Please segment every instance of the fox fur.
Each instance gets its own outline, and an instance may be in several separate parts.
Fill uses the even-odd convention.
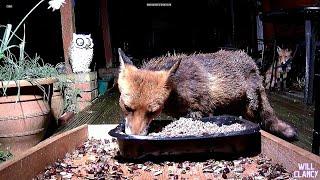
[[[173,117],[191,116],[199,118],[205,116],[225,114],[231,114],[244,117],[247,119],[261,124],[263,128],[279,136],[290,139],[297,136],[296,129],[284,122],[278,119],[269,103],[263,84],[263,80],[255,63],[252,58],[242,51],[229,51],[221,50],[215,53],[186,55],[184,54],[154,58],[140,68],[135,67],[127,56],[119,49],[120,69],[118,80],[118,86],[121,93],[119,103],[124,113],[126,122],[126,133],[143,135],[147,133],[147,129],[150,122],[162,112]]]

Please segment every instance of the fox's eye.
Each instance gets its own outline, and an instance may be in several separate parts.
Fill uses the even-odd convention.
[[[131,112],[135,111],[134,110],[126,105],[124,105],[124,106],[126,110],[126,111]]]
[[[159,114],[161,110],[162,109],[158,109],[155,111],[149,111],[147,112],[147,116],[152,117]]]
[[[154,112],[149,111],[148,113],[147,111],[147,116],[151,117],[152,116],[156,113]]]

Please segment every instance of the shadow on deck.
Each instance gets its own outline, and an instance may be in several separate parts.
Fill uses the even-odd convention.
[[[305,106],[301,101],[295,100],[292,97],[273,93],[269,94],[269,99],[271,104],[279,118],[293,124],[298,129],[299,135],[299,140],[293,143],[311,152],[312,139],[313,123],[313,112],[314,108],[310,106]],[[59,128],[56,132],[56,134],[69,130],[84,124],[110,124],[119,123],[122,116],[120,108],[118,104],[119,97],[119,93],[110,93],[99,98],[92,106],[85,109],[79,113],[73,118],[64,126]]]

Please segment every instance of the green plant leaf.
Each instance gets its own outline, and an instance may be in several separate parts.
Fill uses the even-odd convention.
[[[9,43],[9,39],[11,32],[12,26],[11,24],[7,24],[3,37],[1,43],[0,49],[0,53],[2,53],[6,50]]]
[[[0,151],[0,163],[5,161],[11,158],[12,158],[13,155],[8,151]]]
[[[22,41],[19,45],[19,53],[20,51],[19,55],[20,53],[19,57],[19,61],[23,61],[24,59],[25,50],[24,52],[25,46],[25,24],[24,27],[24,32]]]

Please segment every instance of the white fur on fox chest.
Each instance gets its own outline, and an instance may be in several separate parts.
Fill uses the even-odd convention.
[[[93,43],[91,37],[91,35],[73,34],[73,38],[72,43],[70,49],[70,60],[72,67],[72,69],[74,73],[84,72],[88,72],[92,71],[89,68],[89,67],[92,61],[93,53]]]

